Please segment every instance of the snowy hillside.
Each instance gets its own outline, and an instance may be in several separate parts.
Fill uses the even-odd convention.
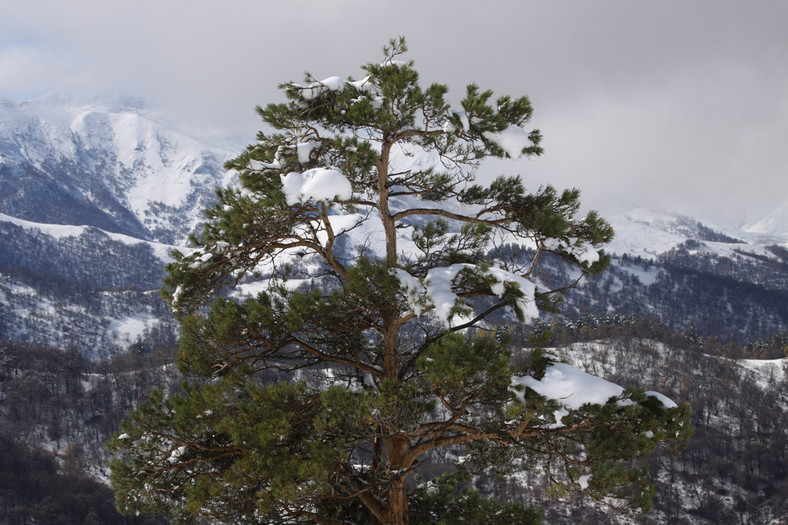
[[[604,213],[603,215],[615,228],[615,237],[605,250],[609,253],[637,257],[652,260],[689,240],[697,241],[704,244],[706,249],[727,257],[737,250],[742,250],[760,255],[766,255],[765,246],[782,243],[788,246],[788,237],[781,241],[774,238],[754,238],[745,231],[735,232],[726,231],[704,224],[693,218],[671,213],[655,211],[641,208],[622,212]]]
[[[79,99],[55,94],[33,102],[0,101],[0,239],[4,248],[0,252],[0,338],[61,347],[77,346],[88,356],[111,355],[139,341],[151,346],[174,338],[175,322],[158,296],[166,255],[173,246],[182,246],[202,221],[202,212],[214,198],[214,188],[233,182],[223,168],[224,161],[241,151],[241,147],[208,140],[167,126],[135,99]],[[692,218],[639,209],[603,214],[612,224],[617,234],[605,251],[614,255],[612,269],[572,290],[562,309],[572,319],[582,315],[615,313],[654,316],[678,331],[694,326],[701,336],[717,335],[742,341],[767,336],[788,326],[788,237],[780,236],[782,207],[746,231],[723,233]],[[357,228],[351,241],[374,251],[375,233]],[[539,278],[544,287],[564,269],[548,262]],[[430,158],[402,154],[400,161],[421,166],[437,162]],[[400,231],[402,246],[411,245],[410,231]],[[257,290],[251,282],[243,290]]]
[[[215,199],[214,188],[230,183],[222,164],[238,150],[170,128],[152,116],[138,101],[131,99],[79,99],[54,95],[30,102],[0,101],[0,273],[0,338],[65,348],[76,347],[89,357],[109,356],[145,339],[150,346],[175,339],[175,323],[158,294],[167,256],[174,245],[183,245],[201,223],[204,209]]]
[[[227,183],[222,165],[237,149],[207,142],[162,124],[133,101],[77,100],[53,95],[36,101],[15,103],[7,100],[0,104],[0,212],[16,218],[42,223],[95,226],[105,230],[173,244],[182,244],[202,219],[202,210],[212,198],[214,187]]]
[[[788,243],[788,203],[787,203],[770,212],[758,220],[745,226],[743,229],[745,232],[761,238],[772,239],[778,242]]]
[[[70,226],[33,223],[0,214],[0,305],[0,338],[62,348],[78,348],[86,355],[94,358],[113,355],[145,339],[150,345],[175,340],[175,323],[159,296],[158,290],[171,246],[104,231],[91,226]]]
[[[574,343],[565,347],[550,349],[562,359],[593,374],[636,388],[659,384],[663,392],[679,402],[688,402],[692,405],[695,434],[687,450],[676,458],[664,452],[649,460],[657,492],[654,509],[643,523],[685,523],[708,524],[735,523],[782,523],[788,509],[786,505],[785,456],[786,437],[783,426],[788,418],[788,398],[786,394],[788,359],[762,360],[734,360],[708,355],[695,349],[686,349],[646,339],[613,337],[608,339]],[[559,505],[548,511],[549,523],[575,523]],[[602,506],[596,522],[617,523],[642,523],[608,515]],[[593,516],[594,509],[586,503],[582,514]]]

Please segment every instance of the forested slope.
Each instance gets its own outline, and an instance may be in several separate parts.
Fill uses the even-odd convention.
[[[550,487],[525,471],[508,480],[477,479],[478,488],[507,498],[535,502],[545,510],[545,523],[767,523],[788,513],[788,435],[788,359],[751,360],[722,357],[722,353],[775,356],[787,342],[784,333],[753,346],[706,344],[705,348],[686,335],[671,332],[652,320],[586,320],[582,323],[554,327],[548,350],[568,362],[622,385],[636,388],[658,385],[661,391],[676,401],[692,404],[695,434],[688,448],[678,458],[662,452],[649,460],[656,491],[654,510],[644,517],[620,515],[604,505],[571,496],[569,504],[545,498]],[[4,449],[15,453],[0,462],[0,522],[21,523],[45,511],[64,515],[65,523],[81,523],[93,511],[106,523],[123,523],[108,507],[111,493],[94,482],[106,479],[108,454],[102,445],[127,412],[153,388],[177,388],[182,379],[170,364],[171,348],[143,354],[128,352],[100,362],[86,361],[79,353],[4,343],[0,347],[0,425]],[[527,357],[534,331],[521,328],[513,332],[513,343]],[[422,466],[426,477],[441,470],[435,461]],[[42,487],[55,490],[60,499],[48,499]]]

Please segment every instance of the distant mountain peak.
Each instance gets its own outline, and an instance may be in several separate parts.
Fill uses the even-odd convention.
[[[635,255],[647,258],[652,258],[673,248],[689,240],[717,243],[740,244],[744,243],[736,232],[726,233],[714,226],[710,226],[683,214],[654,210],[646,208],[635,208],[628,211],[615,212],[605,216],[614,228],[615,237],[606,249],[609,253]]]
[[[0,212],[33,222],[94,226],[105,230],[173,244],[183,243],[203,220],[202,210],[214,200],[214,187],[225,185],[226,173],[222,165],[237,149],[199,138],[153,118],[141,99],[122,95],[85,95],[58,91],[36,100],[0,106]]]
[[[745,226],[743,230],[748,233],[763,237],[771,238],[779,242],[788,243],[788,203],[786,203],[767,214],[758,220]]]

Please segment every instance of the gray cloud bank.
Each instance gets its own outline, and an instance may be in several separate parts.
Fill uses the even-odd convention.
[[[183,124],[252,137],[257,124],[253,106],[281,100],[276,85],[284,81],[300,80],[307,69],[317,77],[360,75],[359,64],[379,59],[381,46],[391,37],[405,35],[424,82],[443,81],[459,97],[467,83],[476,82],[501,94],[529,94],[536,109],[533,125],[544,131],[544,157],[489,168],[522,175],[529,186],[544,183],[581,188],[589,204],[598,207],[641,205],[675,210],[726,224],[755,219],[788,200],[788,59],[788,1],[566,1],[430,2],[406,0],[388,2],[361,0],[262,2],[255,0],[228,0],[222,3],[194,0],[120,2],[88,0],[77,2],[31,0],[0,5],[0,97],[31,99],[53,90],[117,91],[142,96]]]

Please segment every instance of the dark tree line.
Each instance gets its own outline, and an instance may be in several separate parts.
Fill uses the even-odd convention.
[[[114,496],[108,486],[97,479],[106,475],[107,454],[103,445],[109,434],[117,429],[120,419],[154,387],[171,388],[177,385],[178,379],[166,370],[172,353],[164,348],[145,354],[132,351],[101,362],[87,361],[77,350],[63,351],[43,347],[0,342],[0,491],[0,523],[15,524],[150,524],[162,522],[154,519],[122,517],[114,508]]]
[[[9,525],[20,525],[32,523],[47,525],[90,525],[109,524],[152,525],[162,522],[153,518],[121,516],[115,509],[113,503],[113,494],[110,488],[96,480],[85,475],[81,470],[80,459],[75,448],[68,450],[62,459],[40,448],[30,447],[5,431],[0,434],[0,522]]]

